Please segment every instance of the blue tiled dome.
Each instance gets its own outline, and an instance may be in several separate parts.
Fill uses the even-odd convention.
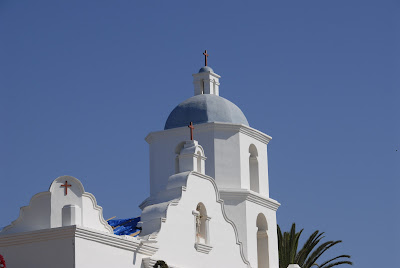
[[[213,72],[214,73],[213,69],[212,68],[208,66],[205,66],[201,68],[198,73],[209,72]]]
[[[241,124],[249,126],[247,119],[241,110],[234,104],[226,99],[216,95],[210,94],[200,94],[192,97],[179,104],[170,114],[165,124],[164,129],[170,129],[179,127],[188,126],[191,121],[194,124],[198,124],[212,122],[219,122],[237,124]]]

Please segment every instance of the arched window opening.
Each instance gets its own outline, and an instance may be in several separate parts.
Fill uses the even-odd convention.
[[[179,155],[183,147],[185,142],[183,142],[179,143],[175,148],[175,151],[174,151],[176,155],[175,160],[175,174],[179,173],[180,172],[179,163]]]
[[[202,155],[200,151],[198,151],[197,154],[197,170],[196,170],[197,172],[202,173],[202,162],[201,164],[202,160]]]
[[[249,161],[249,168],[250,186],[250,190],[257,192],[259,192],[259,170],[258,161],[257,156],[258,158],[258,153],[256,148],[254,144],[251,144],[249,148],[249,154],[250,152]]]
[[[208,223],[209,219],[211,219],[207,216],[207,212],[205,207],[203,203],[199,203],[196,207],[195,216],[196,236],[196,243],[205,244],[209,244]]]
[[[268,240],[268,236],[267,232],[268,228],[267,222],[265,217],[264,214],[260,213],[257,218],[256,224],[258,229],[257,232],[257,250],[258,268],[269,268],[269,257]]]
[[[216,94],[216,83],[214,79],[213,82],[213,94]]]
[[[175,174],[179,173],[179,155],[176,155],[175,160]]]

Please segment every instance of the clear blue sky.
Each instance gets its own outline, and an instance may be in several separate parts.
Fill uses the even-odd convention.
[[[270,196],[282,203],[277,215],[279,224],[286,230],[294,221],[308,234],[317,229],[324,231],[329,240],[343,239],[343,243],[332,251],[333,255],[350,254],[357,268],[393,267],[398,263],[400,214],[399,183],[400,140],[399,113],[399,4],[394,1],[326,1],[93,1],[0,1],[0,226],[5,226],[18,217],[20,207],[28,204],[31,196],[48,188],[53,179],[61,175],[72,175],[81,180],[87,191],[93,193],[104,210],[105,218],[140,216],[138,205],[149,195],[148,145],[143,138],[150,132],[162,129],[169,113],[177,104],[193,95],[192,75],[203,65],[202,51],[209,50],[209,63],[221,77],[221,95],[238,105],[246,115],[251,126],[273,136],[269,149]]]

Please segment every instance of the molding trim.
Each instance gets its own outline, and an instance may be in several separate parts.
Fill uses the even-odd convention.
[[[200,243],[195,243],[194,246],[197,251],[203,253],[207,254],[211,251],[213,247],[212,246]]]
[[[145,245],[142,241],[135,237],[127,236],[119,236],[106,233],[102,233],[92,229],[76,226],[66,226],[68,227],[63,227],[47,229],[36,231],[0,236],[0,247],[6,247],[52,240],[68,238],[74,239],[79,238],[118,248],[150,256],[154,254],[158,251],[158,247],[147,243]]]
[[[181,159],[184,158],[197,158],[199,155],[195,154],[179,154],[177,157]],[[200,155],[200,158],[200,159],[205,160],[207,159],[207,157]]]
[[[84,239],[96,242],[110,246],[122,249],[147,255],[152,255],[156,253],[158,249],[158,247],[151,245],[147,243],[145,244],[136,237],[111,235],[106,233],[99,233],[86,228],[76,227],[75,237]]]
[[[16,233],[5,235],[0,235],[0,247],[7,247],[33,243],[51,240],[69,238],[73,238],[76,230],[76,226],[66,226],[68,227],[63,227],[33,231],[29,232]]]
[[[162,197],[162,202],[170,202],[172,206],[173,205],[178,205],[179,201],[180,200],[168,200],[169,195],[167,194],[173,193],[178,191],[181,193],[186,191],[186,186],[183,186],[175,188],[165,190],[164,192],[166,196],[167,197]],[[142,211],[148,206],[156,204],[160,202],[160,200],[153,196],[151,196],[147,198],[139,205],[139,207]]]
[[[245,125],[240,124],[236,124],[216,122],[208,122],[210,123],[196,124],[196,132],[201,132],[211,130],[222,130],[235,132],[239,132],[243,134],[253,138],[267,145],[272,138],[272,137],[260,131]],[[185,129],[186,132],[186,127],[178,127],[180,128],[175,128],[164,130],[149,133],[145,138],[146,142],[150,144],[156,139],[161,136],[167,136],[171,135],[171,136],[179,134]]]
[[[281,204],[275,200],[263,196],[255,192],[250,190],[240,189],[226,189],[226,188],[220,190],[220,194],[222,199],[227,199],[225,200],[234,199],[245,200],[262,206],[270,209],[274,211],[278,211],[277,210]]]
[[[81,195],[87,197],[92,201],[93,209],[97,211],[98,212],[99,220],[104,227],[108,230],[110,234],[113,234],[113,230],[112,228],[104,218],[103,215],[103,209],[102,207],[98,205],[97,201],[94,195],[88,192],[85,192]]]
[[[191,75],[194,77],[209,76],[210,76],[210,75],[215,77],[217,78],[221,78],[221,76],[213,72],[204,72],[200,73],[196,73]]]

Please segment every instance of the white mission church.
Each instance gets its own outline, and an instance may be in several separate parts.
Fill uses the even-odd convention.
[[[139,205],[142,210],[140,218],[104,220],[102,211],[93,194],[86,192],[81,182],[74,177],[64,176],[55,179],[48,190],[34,195],[28,205],[20,209],[20,217],[0,231],[0,254],[3,258],[7,268],[107,268],[142,268],[153,267],[157,261],[164,261],[169,267],[182,268],[227,268],[238,267],[279,268],[276,213],[280,204],[269,197],[267,146],[271,137],[249,126],[247,119],[237,106],[219,95],[220,77],[207,64],[194,75],[194,96],[181,103],[170,113],[163,130],[150,133],[146,138],[150,151],[150,196]]]

